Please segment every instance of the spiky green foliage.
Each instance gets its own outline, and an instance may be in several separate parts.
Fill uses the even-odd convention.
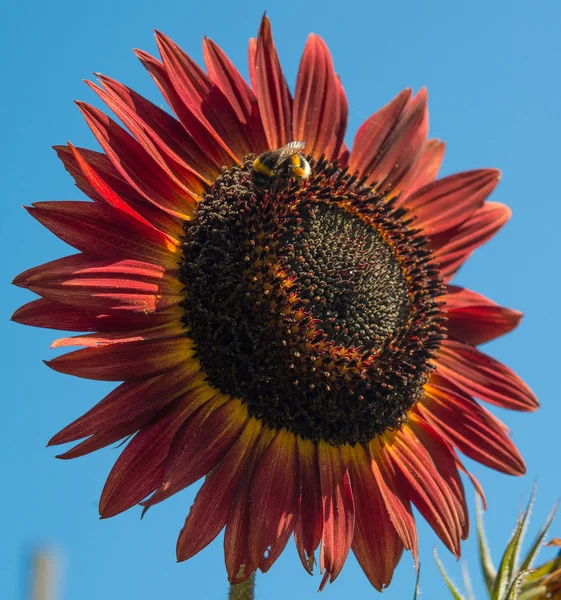
[[[552,511],[527,552],[521,560],[520,556],[523,540],[526,532],[535,497],[534,488],[527,507],[521,514],[497,568],[493,563],[484,530],[481,501],[477,498],[477,527],[480,564],[489,600],[541,600],[549,597],[547,586],[552,574],[561,569],[561,553],[554,559],[536,568],[533,565],[555,515],[557,505]],[[465,597],[449,578],[435,553],[435,560],[453,600],[475,600],[467,568],[464,571],[464,583],[466,590]]]

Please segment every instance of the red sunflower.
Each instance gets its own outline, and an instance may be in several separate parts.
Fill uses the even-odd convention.
[[[101,86],[89,84],[128,130],[89,104],[77,103],[104,153],[62,145],[55,149],[78,186],[92,201],[40,202],[28,209],[31,215],[79,252],[18,275],[15,283],[43,297],[20,308],[12,318],[27,325],[89,333],[55,341],[54,347],[85,346],[46,363],[54,370],[84,378],[123,382],[91,410],[53,437],[51,445],[83,440],[60,457],[78,457],[132,436],[109,475],[100,500],[101,517],[111,517],[139,503],[149,508],[206,476],[178,539],[177,558],[183,561],[203,549],[225,528],[224,549],[229,581],[238,583],[258,569],[268,571],[293,535],[304,568],[312,572],[317,548],[322,587],[337,577],[351,548],[374,588],[386,587],[405,548],[417,559],[417,533],[411,506],[415,506],[455,556],[468,533],[468,516],[457,451],[497,470],[520,476],[526,467],[503,425],[473,398],[515,410],[532,411],[539,405],[529,388],[513,372],[475,347],[515,328],[522,316],[472,291],[448,284],[463,262],[502,227],[511,215],[507,206],[486,200],[500,178],[495,169],[474,170],[436,180],[445,145],[428,139],[427,93],[404,91],[360,126],[350,151],[345,144],[348,102],[324,41],[314,34],[307,40],[293,98],[281,70],[267,19],[263,19],[257,40],[249,41],[250,87],[215,42],[203,40],[206,73],[166,36],[156,34],[161,61],[141,51],[136,52],[175,114],[175,118],[114,79],[100,75]],[[303,152],[274,152],[292,141],[306,141]]]

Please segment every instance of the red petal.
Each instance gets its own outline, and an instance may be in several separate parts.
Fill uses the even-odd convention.
[[[155,489],[161,483],[164,473],[164,465],[172,442],[177,431],[189,414],[188,401],[184,400],[173,404],[168,411],[147,427],[138,432],[127,445],[112,469],[104,487],[99,504],[99,513],[102,518],[109,518],[126,510],[138,503]]]
[[[69,331],[127,331],[131,329],[140,329],[149,325],[158,326],[178,318],[178,315],[169,312],[152,315],[129,313],[125,315],[111,315],[91,313],[45,299],[38,299],[22,306],[12,315],[12,320],[21,324],[39,327]]]
[[[209,398],[189,420],[185,422],[174,441],[168,457],[166,469],[162,484],[152,497],[142,504],[147,508],[159,503],[190,485],[208,473],[220,462],[239,436],[248,418],[245,406],[238,400],[234,400],[209,387],[208,392]]]
[[[220,172],[194,140],[177,120],[162,109],[152,103],[139,94],[115,80],[105,76],[97,74],[109,96],[115,101],[130,109],[130,113],[142,127],[146,133],[162,152],[181,166],[195,174],[209,186]]]
[[[66,354],[45,363],[55,371],[84,378],[107,381],[123,381],[132,379],[147,378],[169,371],[182,364],[187,362],[195,353],[192,342],[187,338],[183,336],[169,339],[143,340],[120,344],[113,344],[95,348],[87,348]]]
[[[339,449],[321,440],[318,447],[318,456],[323,500],[324,528],[320,556],[320,570],[325,573],[320,586],[320,592],[329,579],[330,584],[334,581],[342,569],[350,549],[353,538],[355,519],[355,509],[352,489],[348,473],[343,462]]]
[[[232,507],[225,530],[224,542],[225,560],[229,583],[239,583],[245,580],[256,570],[257,566],[252,563],[249,550],[249,537],[251,502],[249,492],[255,466],[275,436],[275,432],[267,427],[264,427],[247,468],[235,502]]]
[[[429,424],[415,414],[410,418],[410,425],[415,434],[434,461],[435,466],[446,485],[446,491],[450,493],[453,502],[451,508],[461,528],[461,540],[467,539],[469,532],[469,517],[464,488],[457,467],[457,459],[453,449],[443,437]]]
[[[78,419],[64,428],[50,440],[48,445],[56,445],[71,442],[98,433],[109,430],[116,426],[129,422],[141,416],[147,416],[148,420],[164,407],[194,384],[193,379],[196,373],[182,365],[169,373],[145,380],[126,382],[117,387],[95,406]]]
[[[446,326],[450,337],[458,339],[472,345],[478,345],[495,339],[513,330],[519,323],[523,315],[518,311],[500,306],[485,297],[470,290],[453,286],[448,286],[448,293],[442,298],[446,302],[447,318]]]
[[[432,182],[436,179],[438,173],[444,156],[445,148],[445,143],[435,139],[426,142],[424,148],[418,157],[417,161],[404,180],[400,196],[397,202],[397,206],[406,206],[408,197],[422,187]]]
[[[159,164],[153,158],[142,144],[137,141],[114,121],[96,108],[85,103],[76,102],[90,128],[103,149],[116,168],[127,182],[143,196],[156,206],[170,214],[184,219],[192,216],[199,198],[194,191],[182,184]]]
[[[248,71],[252,90],[256,93],[257,88],[256,75],[256,66],[257,44],[257,40],[254,38],[250,38],[248,44]]]
[[[539,403],[530,389],[512,370],[485,354],[466,344],[450,340],[444,340],[438,353],[437,372],[453,382],[462,390],[487,402],[512,410],[531,411],[535,410],[539,407]]]
[[[261,430],[261,424],[255,419],[250,419],[234,444],[223,459],[209,474],[198,493],[179,536],[177,544],[177,557],[178,561],[186,560],[196,554],[211,542],[220,532],[226,524],[229,512],[236,498],[237,492],[252,455]]]
[[[292,98],[282,71],[272,36],[271,28],[269,19],[264,15],[258,34],[255,61],[255,90],[264,127],[270,149],[280,148],[292,140]]]
[[[183,335],[183,326],[178,315],[169,322],[161,325],[156,322],[147,328],[117,332],[97,333],[61,338],[57,339],[51,344],[51,348],[56,348],[73,346],[94,347],[98,347],[113,344],[125,344],[145,340],[168,339]],[[195,361],[188,361],[194,364],[199,364]],[[179,307],[176,307],[176,312],[180,312]]]
[[[407,199],[405,205],[417,219],[415,226],[421,227],[426,234],[436,234],[459,225],[471,217],[495,188],[500,179],[500,172],[495,169],[483,169],[454,174],[429,184],[419,190]]]
[[[220,89],[189,56],[170,39],[160,32],[156,32],[156,39],[161,56],[171,82],[185,106],[216,139],[229,154],[239,163],[246,155],[252,151],[250,142],[245,128],[240,121],[227,98]]]
[[[305,569],[311,573],[314,561],[314,553],[322,539],[323,531],[323,515],[321,485],[316,445],[310,440],[304,440],[298,436],[298,442],[300,481],[301,487],[300,510],[295,531],[295,541],[301,561]]]
[[[172,243],[167,236],[117,211],[111,207],[89,202],[57,202],[40,202],[27,209],[30,214],[61,239],[87,255],[98,258],[120,259],[124,257],[162,264],[171,268],[176,267],[178,247]]]
[[[383,154],[382,148],[400,121],[405,109],[411,98],[411,90],[407,89],[403,91],[388,104],[373,115],[361,125],[355,136],[350,156],[349,165],[350,172],[357,172],[362,176],[370,176]]]
[[[418,536],[411,505],[406,495],[399,484],[399,476],[388,455],[388,451],[381,443],[377,437],[369,446],[371,457],[370,465],[390,519],[405,548],[412,552],[416,568],[418,568]]]
[[[461,532],[461,525],[454,510],[454,504],[446,484],[440,475],[431,457],[409,426],[405,427],[393,436],[390,442],[386,443],[387,453],[399,474],[408,498],[412,501],[446,546],[458,557]]]
[[[95,171],[97,175],[112,191],[123,199],[125,203],[161,232],[168,234],[172,239],[177,240],[183,236],[183,221],[163,211],[148,201],[124,180],[105,154],[82,148],[74,148],[91,169]],[[57,155],[63,163],[65,168],[73,177],[78,188],[95,201],[105,205],[109,201],[97,191],[84,174],[69,146],[54,146]]]
[[[509,219],[511,215],[510,209],[505,205],[493,202],[486,202],[481,208],[476,211],[472,217],[460,225],[432,237],[431,242],[434,252],[434,258],[440,269],[442,275],[448,281],[463,263],[467,260],[474,250],[485,243],[495,235]]]
[[[63,454],[57,456],[57,458],[64,459],[72,459],[95,451],[108,445],[116,442],[130,435],[146,426],[152,419],[152,413],[146,412],[126,421],[119,422],[110,429],[104,429],[91,435],[91,436]],[[200,377],[187,386],[191,390],[174,402],[184,408],[185,414],[185,419],[200,404],[202,393],[198,388],[207,388],[208,386],[201,385]],[[173,407],[168,410],[176,410]]]
[[[334,69],[332,60],[328,47],[320,37],[311,33],[308,38],[299,69],[294,101],[293,139],[306,141],[306,152],[318,158],[325,154],[327,160],[332,161],[339,157],[347,125],[348,109],[346,97]]]
[[[149,227],[153,227],[153,224],[147,220],[133,208],[122,198],[104,181],[95,168],[92,167],[80,153],[80,151],[69,143],[68,146],[78,166],[90,184],[101,197],[112,206],[117,209],[136,219]]]
[[[353,552],[372,585],[380,592],[389,585],[404,548],[402,543],[386,511],[385,504],[373,474],[370,464],[372,459],[359,444],[351,448],[348,444],[342,448],[343,457],[349,469],[352,483],[356,514],[352,546]]]
[[[131,108],[116,95],[110,93],[91,82],[85,82],[98,94],[101,99],[116,115],[128,129],[140,144],[146,153],[170,179],[175,184],[186,192],[195,202],[205,194],[207,189],[203,181],[198,174],[194,173],[192,169],[188,168],[169,156],[169,151],[165,152],[153,139],[149,134],[147,125],[139,119],[135,108]]]
[[[211,40],[205,38],[203,44],[203,54],[209,76],[227,98],[236,114],[237,119],[245,126],[250,143],[251,152],[258,154],[265,151],[268,147],[258,106],[257,98],[238,71],[220,47]]]
[[[450,390],[434,385],[425,385],[425,398],[417,405],[419,413],[451,444],[456,447],[467,456],[491,468],[514,475],[522,475],[525,471],[524,462],[518,451],[501,426],[497,424],[495,420],[488,417],[488,412],[480,406],[468,395],[461,393],[455,393]]]
[[[373,169],[367,178],[367,183],[375,183],[378,191],[387,192],[392,195],[399,193],[408,174],[420,156],[426,142],[428,131],[427,93],[424,87],[417,95],[405,108],[397,125],[385,141],[380,151],[380,156]]]
[[[236,162],[228,151],[224,150],[224,142],[220,140],[200,122],[196,116],[185,104],[173,85],[166,69],[161,62],[143,51],[135,50],[136,55],[153,78],[167,102],[176,114],[187,133],[194,141],[208,158],[209,162],[218,170],[223,166],[232,166]]]
[[[163,267],[140,261],[127,260],[115,262],[100,261],[78,254],[53,261],[31,269],[14,278],[14,284],[31,290],[40,295],[53,301],[104,314],[109,312],[122,313],[126,311],[140,312],[146,314],[172,307],[181,301],[181,284],[176,276],[169,275]]]
[[[298,459],[296,438],[294,434],[283,429],[279,431],[256,465],[251,486],[251,501],[252,505],[250,520],[249,549],[252,564],[259,567],[265,573],[280,555],[293,531],[298,512],[297,507],[300,484],[298,480]]]

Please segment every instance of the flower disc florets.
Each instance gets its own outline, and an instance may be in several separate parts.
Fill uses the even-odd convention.
[[[366,442],[387,429],[399,426],[409,408],[418,400],[431,368],[431,361],[442,337],[441,315],[436,298],[443,291],[436,269],[430,266],[431,255],[424,238],[414,227],[406,212],[337,165],[321,160],[312,164],[312,176],[304,182],[291,182],[288,187],[259,190],[251,183],[251,159],[242,164],[222,173],[199,206],[193,220],[186,222],[181,271],[187,294],[184,320],[196,344],[198,354],[210,384],[246,402],[250,413],[274,428],[285,427],[305,438],[338,444]]]

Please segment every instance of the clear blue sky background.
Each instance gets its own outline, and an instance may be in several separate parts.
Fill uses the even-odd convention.
[[[78,146],[97,147],[72,100],[98,101],[81,80],[96,70],[115,77],[160,103],[158,91],[130,50],[135,46],[155,53],[152,28],[163,30],[200,62],[203,34],[218,42],[245,74],[247,38],[256,34],[262,12],[267,9],[287,79],[293,84],[307,33],[313,31],[325,37],[351,102],[349,142],[360,123],[404,87],[428,86],[432,135],[449,143],[442,174],[479,167],[501,167],[504,177],[493,198],[508,203],[515,216],[502,232],[464,267],[456,280],[527,314],[517,332],[489,345],[486,350],[520,373],[540,397],[543,409],[531,415],[501,412],[527,462],[528,476],[516,479],[470,464],[488,492],[488,535],[496,554],[501,550],[536,477],[540,488],[532,526],[537,528],[560,493],[559,452],[559,387],[561,326],[559,317],[560,121],[561,5],[558,0],[526,1],[417,2],[304,0],[299,2],[197,2],[100,0],[96,2],[26,0],[3,3],[1,121],[2,208],[2,347],[3,395],[0,422],[0,599],[22,599],[25,556],[32,544],[44,542],[57,547],[65,564],[64,600],[153,600],[222,599],[227,595],[221,538],[189,562],[177,565],[174,558],[175,539],[197,489],[190,489],[151,511],[141,523],[138,509],[105,522],[97,519],[97,501],[105,478],[120,450],[111,448],[73,462],[55,461],[56,450],[44,448],[49,437],[100,399],[111,386],[56,374],[40,362],[54,354],[47,348],[57,333],[9,324],[8,316],[32,295],[7,283],[22,270],[69,253],[69,249],[30,218],[20,206],[42,199],[79,199],[81,195],[49,147],[70,140]],[[292,542],[268,575],[258,577],[258,599],[314,598],[320,578],[311,578],[301,569]],[[420,523],[423,598],[447,598],[430,553],[435,545],[450,572],[457,581],[461,570],[424,523]],[[324,598],[365,598],[377,596],[352,556],[338,580],[324,592]],[[414,576],[411,557],[405,555],[384,598],[404,600],[412,597]],[[463,546],[480,594],[482,588],[476,563],[475,537]],[[561,536],[560,519],[551,532]]]

